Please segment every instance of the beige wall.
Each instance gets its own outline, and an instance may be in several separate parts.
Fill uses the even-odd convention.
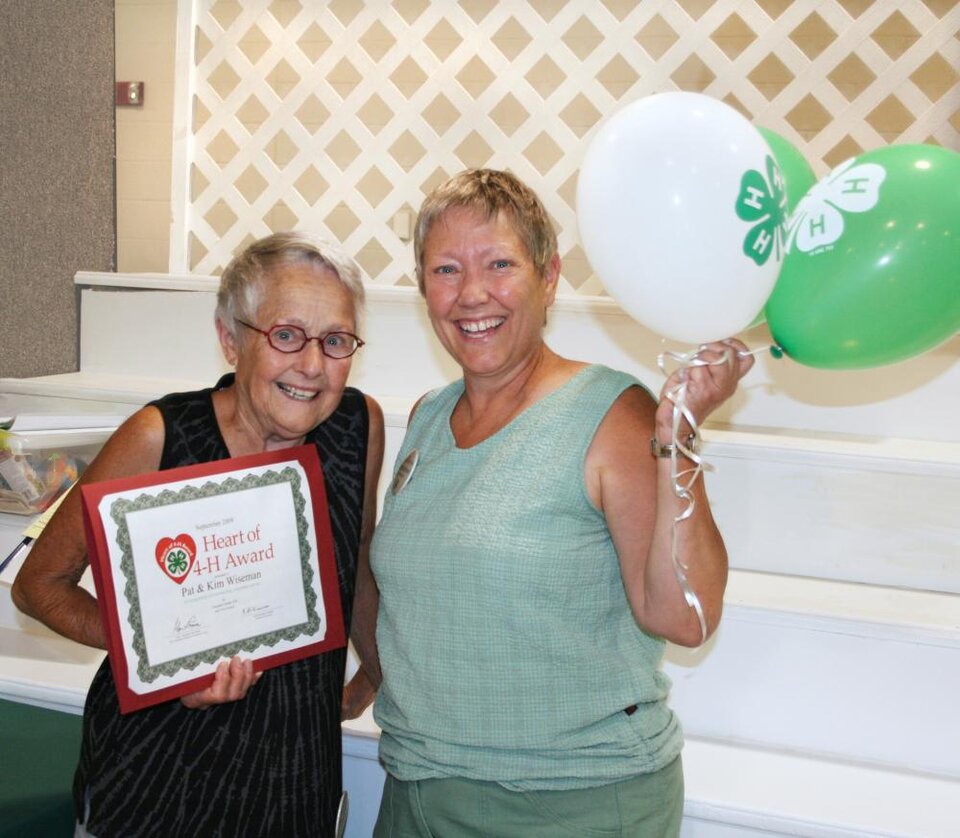
[[[139,107],[117,107],[116,114],[117,222],[118,271],[126,272],[166,272],[168,264],[170,213],[174,61],[177,0],[116,0],[116,80],[121,81],[143,81],[145,85],[144,104]]]

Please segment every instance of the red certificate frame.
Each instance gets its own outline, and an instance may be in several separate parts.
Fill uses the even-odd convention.
[[[122,714],[204,689],[212,683],[216,662],[232,652],[251,659],[257,672],[347,645],[331,527],[321,463],[315,445],[301,446],[80,486],[86,540],[110,661]],[[187,585],[202,568],[194,535],[204,544],[232,543],[226,538],[191,531],[191,511],[196,512],[210,495],[252,499],[257,490],[284,498],[289,494],[298,536],[293,536],[286,516],[281,516],[284,544],[297,538],[299,566],[292,567],[289,549],[270,568],[283,566],[285,575],[303,580],[304,612],[313,617],[305,622],[263,635],[267,642],[255,648],[257,640],[239,634],[236,642],[216,644],[193,655],[154,666],[149,660],[149,637],[153,630],[141,612],[137,581],[141,578],[162,591],[167,598],[192,596],[198,601],[215,599],[220,593],[194,595],[203,584],[226,586],[228,571],[221,573],[219,553],[214,582]],[[166,527],[178,536],[150,543],[132,537],[126,522],[142,510],[177,522]],[[205,633],[195,616],[183,621],[178,615],[175,626],[165,634],[194,643],[191,633]],[[270,605],[234,607],[221,601],[213,622],[219,635],[225,631],[219,607],[226,607],[239,613],[271,616]],[[260,582],[245,583],[257,574],[235,572],[228,593],[256,587]],[[268,551],[261,548],[242,557],[264,556]],[[141,678],[160,682],[156,688],[145,686]],[[143,603],[153,609],[155,597]],[[260,524],[247,535],[260,534]],[[206,573],[212,573],[209,555]]]

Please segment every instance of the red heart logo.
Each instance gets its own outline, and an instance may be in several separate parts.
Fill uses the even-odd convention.
[[[172,580],[178,584],[182,584],[189,574],[195,561],[196,553],[196,546],[194,541],[188,534],[182,533],[174,538],[164,537],[158,541],[155,549],[156,561],[163,572]]]

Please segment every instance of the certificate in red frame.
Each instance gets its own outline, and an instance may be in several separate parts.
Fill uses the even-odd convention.
[[[88,551],[121,710],[123,714],[202,689],[211,684],[217,663],[234,655],[252,659],[258,671],[346,645],[333,541],[321,464],[315,446],[303,446],[80,486]]]

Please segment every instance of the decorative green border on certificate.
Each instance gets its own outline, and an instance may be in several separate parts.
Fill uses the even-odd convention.
[[[304,512],[306,501],[303,495],[301,474],[291,466],[278,471],[269,470],[257,475],[249,474],[240,479],[230,477],[219,483],[208,482],[199,487],[188,485],[176,491],[165,489],[156,495],[141,494],[135,500],[117,499],[110,506],[110,516],[118,526],[117,543],[121,550],[120,568],[126,580],[124,592],[129,604],[128,622],[133,631],[133,651],[137,658],[137,674],[144,683],[151,683],[161,676],[171,676],[185,669],[193,669],[201,663],[213,663],[224,657],[231,657],[244,651],[251,652],[264,645],[271,646],[282,640],[292,641],[301,636],[315,634],[320,628],[320,617],[317,612],[317,597],[312,585],[314,573],[310,560],[311,550],[307,537],[309,528]],[[150,664],[146,648],[135,568],[126,515],[137,512],[209,497],[253,489],[281,483],[289,484],[293,498],[299,544],[304,592],[306,599],[307,622],[220,646],[155,665]]]

